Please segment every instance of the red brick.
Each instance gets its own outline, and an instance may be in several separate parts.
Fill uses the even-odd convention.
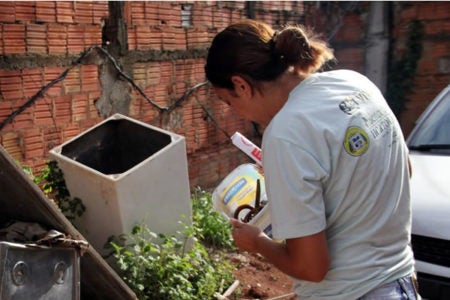
[[[137,26],[136,29],[136,46],[137,50],[162,50],[162,37],[163,31],[159,28],[152,28],[148,26]]]
[[[30,149],[25,149],[25,153],[24,157],[25,159],[29,159],[42,158],[44,154],[44,151],[42,143],[40,144],[32,145],[36,147],[34,147],[28,148]],[[25,148],[27,148],[26,146]]]
[[[38,93],[38,91],[42,89],[44,85],[43,82],[43,77],[41,71],[38,69],[25,69],[22,74],[23,80],[23,92],[24,96],[28,98],[33,96]]]
[[[172,81],[172,71],[173,67],[172,62],[167,61],[164,61],[160,62],[160,68],[161,84],[166,84]]]
[[[3,24],[0,24],[0,55],[3,55],[4,53],[4,45],[3,41],[4,39],[3,28]]]
[[[132,51],[136,50],[137,45],[136,38],[136,30],[135,26],[128,26],[127,31],[128,41],[128,48],[131,52]]]
[[[2,121],[6,119],[13,111],[12,102],[10,101],[2,101],[4,100],[0,101],[0,118]]]
[[[65,67],[45,67],[44,70],[44,79],[46,84],[52,81],[61,75],[66,69]]]
[[[55,23],[56,21],[56,1],[35,1],[36,9],[36,19],[39,21],[49,23]]]
[[[84,29],[84,44],[86,48],[90,46],[97,45],[101,45],[102,43],[102,30],[100,26],[98,25],[86,25]]]
[[[141,117],[140,117],[142,121],[150,124],[154,124],[159,120],[159,116],[158,112],[154,107],[147,103],[145,103],[141,112]]]
[[[77,2],[75,6],[75,22],[78,23],[92,24],[93,22],[93,8],[94,6],[92,2],[84,1],[80,2]]]
[[[136,83],[140,86],[142,87],[146,85],[147,85],[147,63],[135,63],[133,66],[133,78]]]
[[[81,68],[81,77],[92,79],[92,78],[96,79],[98,76],[98,66],[96,65],[82,65]]]
[[[169,2],[158,2],[158,18],[161,25],[176,26],[178,27],[181,26],[181,5],[176,5],[172,4]]]
[[[75,2],[63,1],[56,1],[56,12],[57,22],[60,23],[73,23],[74,21],[74,9],[73,4],[74,6]]]
[[[66,25],[54,24],[48,24],[48,36],[47,34],[48,42],[48,50],[49,54],[65,54],[67,51],[67,27]]]
[[[450,32],[450,17],[449,19],[441,20],[430,21],[424,22],[424,35],[440,35],[444,36]]]
[[[231,22],[233,23],[238,21],[242,19],[244,15],[243,15],[242,11],[238,10],[235,10],[231,11]]]
[[[153,100],[154,100],[155,92],[155,85],[148,85],[144,87],[142,87],[142,91],[143,90],[145,95],[149,98]],[[139,97],[141,97],[141,94],[139,94]]]
[[[400,20],[406,20],[417,19],[418,15],[418,9],[417,11],[418,6],[416,5],[409,5],[403,7],[400,12]]]
[[[229,25],[231,18],[231,14],[229,10],[215,8],[214,10],[213,8],[213,26],[217,28],[219,29],[217,30],[221,30],[224,28]]]
[[[51,82],[60,77],[60,75],[64,72],[65,68],[61,67],[48,67],[44,68],[44,85],[50,84]],[[58,81],[60,82],[55,83],[50,87],[47,90],[45,94],[49,96],[60,96],[62,93],[62,81]]]
[[[30,1],[29,2],[25,1],[18,1],[16,2],[15,3],[15,8],[16,20],[20,21],[27,22],[35,21],[36,17],[36,14],[35,3]]]
[[[434,19],[448,20],[450,17],[450,12],[448,3],[442,2],[434,2],[435,7],[434,12]]]
[[[98,67],[95,65],[85,65],[81,66],[81,73],[80,77],[81,81],[81,91],[84,92],[95,91],[100,89],[98,77]]]
[[[65,125],[69,123],[71,119],[71,103],[72,99],[71,96],[61,96],[53,99],[55,121],[56,125]]]
[[[85,26],[81,25],[69,25],[68,28],[68,45],[67,45],[69,54],[70,53],[78,53],[84,51],[85,46],[84,39],[84,34]]]
[[[193,71],[193,60],[185,59],[187,60],[179,60],[175,62],[174,74],[176,83],[189,81],[192,79]]]
[[[29,107],[24,110],[24,111],[17,115],[16,115],[12,121],[12,125],[15,131],[22,129],[27,128],[34,128],[33,115],[32,117],[33,107]],[[15,104],[14,105],[14,111],[16,111],[20,106]],[[19,104],[23,104],[25,102],[23,102]]]
[[[6,124],[5,122],[3,129],[2,127],[2,132],[7,132],[11,131],[12,132],[16,132],[16,131],[11,122],[7,122]]]
[[[103,19],[108,18],[109,14],[108,3],[108,1],[95,1],[97,2],[93,2],[93,20],[94,24],[102,24]]]
[[[98,119],[88,119],[80,120],[78,123],[80,127],[80,131],[83,132],[98,124],[99,122],[103,120],[104,119],[100,119],[96,118]]]
[[[256,15],[255,18],[262,21],[263,22],[268,24],[272,24],[273,23],[273,19],[275,18],[272,12],[258,11],[254,14]],[[213,20],[215,21],[214,24],[218,31],[222,30],[223,27],[224,29],[223,22],[219,24],[219,21]],[[230,18],[231,20],[231,15]]]
[[[67,94],[72,94],[77,93],[81,91],[81,87],[79,83],[76,82],[76,80],[71,81],[67,81],[67,79],[63,84],[64,93]]]
[[[0,76],[0,80],[1,86],[2,91],[14,90],[20,88],[22,83],[20,71],[10,71],[11,75],[12,76]],[[15,74],[18,73],[17,75]]]
[[[26,37],[27,53],[39,53],[43,54],[47,53],[47,24],[27,24],[26,31]]]
[[[95,91],[89,92],[88,93],[88,100],[90,105],[95,103],[100,98],[102,94],[102,90],[100,88]],[[132,90],[129,91],[132,92]]]
[[[72,123],[63,128],[62,129],[63,143],[71,139],[80,133],[80,129],[78,124],[74,123]]]
[[[124,22],[129,25],[133,24],[132,23],[131,10],[131,1],[127,1],[126,3],[125,1],[123,14]]]
[[[4,24],[3,28],[4,46],[4,54],[25,54],[25,26],[21,24]]]
[[[20,71],[16,71],[0,70],[0,94],[4,99],[8,100],[12,100],[19,99],[23,97],[23,91],[22,80]]]
[[[4,148],[14,159],[18,160],[22,160],[23,158],[22,151],[20,143],[20,138],[17,132],[7,132],[0,137],[1,139],[1,143]]]
[[[73,96],[72,101],[72,117],[74,122],[76,122],[82,120],[86,120],[88,113],[88,96],[84,94],[78,94]]]
[[[356,15],[351,15],[346,17],[344,23],[345,21],[346,26],[342,26],[336,34],[336,39],[343,42],[356,43],[361,40],[364,34],[363,29],[362,23],[360,17]]]
[[[130,25],[138,25],[145,24],[145,18],[146,20],[145,13],[145,5],[150,2],[139,1],[130,1],[132,2],[128,2],[130,6],[131,16],[131,20]]]
[[[47,125],[52,124],[54,123],[53,118],[53,109],[52,100],[48,98],[42,97],[44,98],[39,98],[34,104],[34,112],[35,124],[39,126],[40,125]]]
[[[149,2],[145,2],[145,7],[144,24],[146,24],[152,26],[156,26],[161,25],[161,19],[159,15],[159,3],[157,2],[147,1]]]
[[[212,7],[200,6],[194,5],[193,11],[192,14],[193,26],[196,27],[202,28],[203,27],[212,28],[213,26],[213,9]]]
[[[50,128],[43,130],[43,136],[44,150],[46,153],[48,152],[55,147],[61,144],[62,142],[62,132],[61,128],[57,127],[52,127],[54,128]]]
[[[422,20],[433,20],[442,19],[444,20],[450,18],[450,15],[448,3],[444,2],[441,3],[432,1],[429,2],[417,2],[417,4],[418,18]]]
[[[77,39],[81,41],[82,42],[84,38],[84,34],[86,26],[85,25],[81,25],[78,24],[74,25],[69,25],[68,28],[68,35],[69,40],[73,40]]]
[[[154,85],[161,83],[161,72],[160,74],[161,63],[159,62],[151,62],[149,63],[148,63],[146,71],[147,75],[147,84]]]
[[[204,48],[209,46],[210,42],[211,42],[208,37],[208,33],[206,31],[193,27],[195,28],[191,28],[187,29],[186,34],[186,38],[187,48],[190,49],[204,49]]]
[[[15,2],[13,1],[1,1],[0,4],[0,23],[13,23],[16,21],[15,10]]]
[[[36,125],[39,125],[39,120],[42,119],[50,119],[50,124],[53,123],[52,120],[52,109],[51,105],[46,105],[48,106],[44,109],[42,105],[40,105],[40,109],[42,109],[42,111],[37,111],[39,110],[35,109],[34,113]]]
[[[42,133],[43,133],[44,141],[52,140],[61,138],[61,128],[57,127],[51,127],[53,128],[48,128],[43,130]]]
[[[79,68],[73,68],[67,75],[64,80],[63,83],[64,94],[69,94],[79,92],[81,91],[80,70]]]
[[[434,59],[436,65],[440,58],[446,58],[450,52],[450,43],[448,43],[434,42],[431,46],[431,52],[426,52],[428,55],[428,53],[432,55],[429,56]]]

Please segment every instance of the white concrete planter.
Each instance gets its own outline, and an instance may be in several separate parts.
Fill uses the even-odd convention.
[[[74,224],[99,253],[105,254],[104,245],[110,236],[130,233],[133,226],[140,223],[147,224],[154,233],[175,234],[182,228],[181,222],[191,225],[191,207],[185,138],[178,135],[119,114],[115,114],[92,128],[50,151],[50,157],[57,161],[59,167],[63,172],[67,187],[72,197],[80,197],[87,210]]]

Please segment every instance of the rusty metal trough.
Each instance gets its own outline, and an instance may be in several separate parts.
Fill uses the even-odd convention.
[[[40,189],[25,173],[15,162],[12,157],[8,154],[4,148],[0,146],[0,225],[12,221],[35,222],[52,229],[57,230],[71,236],[72,238],[87,241],[75,228],[71,223],[45,195]],[[132,299],[137,299],[136,295],[107,263],[93,247],[89,247],[80,260],[80,294],[81,299],[119,299],[123,300]]]

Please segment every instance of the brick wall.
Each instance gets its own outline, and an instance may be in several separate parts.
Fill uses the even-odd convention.
[[[214,99],[214,92],[208,85],[194,90],[173,112],[165,113],[153,105],[112,70],[106,57],[97,51],[92,51],[78,64],[74,64],[86,49],[94,45],[101,45],[111,53],[124,70],[144,92],[146,96],[160,106],[168,106],[180,99],[187,89],[205,80],[203,69],[206,50],[215,34],[232,22],[248,16],[275,25],[305,23],[313,26],[329,37],[339,62],[336,67],[353,69],[364,73],[364,35],[367,7],[364,3],[324,7],[314,2],[252,2],[218,1],[180,2],[124,1],[123,20],[126,26],[109,27],[118,19],[112,19],[108,2],[44,1],[13,2],[0,2],[0,123],[32,99],[46,85],[58,78],[69,68],[67,76],[54,84],[20,113],[0,131],[0,143],[18,161],[32,167],[37,172],[43,167],[48,156],[48,150],[83,132],[114,112],[124,110],[107,97],[109,90],[124,93],[125,113],[134,118],[186,136],[190,183],[192,187],[199,186],[206,188],[215,187],[220,180],[241,163],[249,161],[247,157],[232,145],[223,131],[229,134],[239,131],[257,143],[258,139],[250,123],[239,118],[232,110]],[[399,51],[404,33],[403,26],[410,18],[418,18],[425,22],[427,35],[425,42],[426,54],[420,62],[417,80],[418,89],[414,92],[408,105],[409,111],[402,117],[402,124],[407,132],[418,114],[426,105],[431,96],[448,83],[449,73],[441,70],[448,53],[448,10],[445,2],[420,2],[401,6],[396,12],[395,32]],[[185,4],[191,4],[191,26],[184,28],[182,16],[187,14],[189,9]]]
[[[423,49],[422,57],[419,61],[412,92],[408,95],[410,100],[407,104],[407,111],[401,115],[401,122],[403,130],[407,135],[413,127],[414,123],[423,111],[439,92],[450,83],[450,6],[448,2],[419,2],[415,3],[404,3],[400,5],[396,15],[394,35],[397,39],[396,48],[399,55],[404,51],[405,45],[404,36],[408,22],[412,19],[417,19],[424,25],[424,36],[422,41]]]
[[[75,58],[88,47],[102,42],[102,18],[108,16],[108,2],[79,3],[75,2],[46,2],[40,1],[18,2],[0,2],[0,53],[2,57],[0,72],[0,121],[4,120],[38,93],[40,89],[60,76],[70,65]],[[32,167],[37,171],[43,167],[48,156],[48,150],[73,137],[101,120],[92,102],[98,97],[101,88],[98,78],[98,69],[96,65],[78,65],[69,72],[66,78],[50,87],[34,104],[27,108],[3,128],[0,133],[0,141],[3,146],[17,161]]]

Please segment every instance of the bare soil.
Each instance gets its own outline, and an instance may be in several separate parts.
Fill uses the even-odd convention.
[[[298,299],[293,295],[292,286],[292,281],[290,277],[283,273],[271,264],[263,257],[257,254],[252,254],[245,252],[228,253],[229,259],[236,267],[233,273],[235,277],[240,283],[238,287],[235,291],[229,298],[231,300],[235,300],[264,299],[269,300],[273,299],[280,300],[293,300]]]

